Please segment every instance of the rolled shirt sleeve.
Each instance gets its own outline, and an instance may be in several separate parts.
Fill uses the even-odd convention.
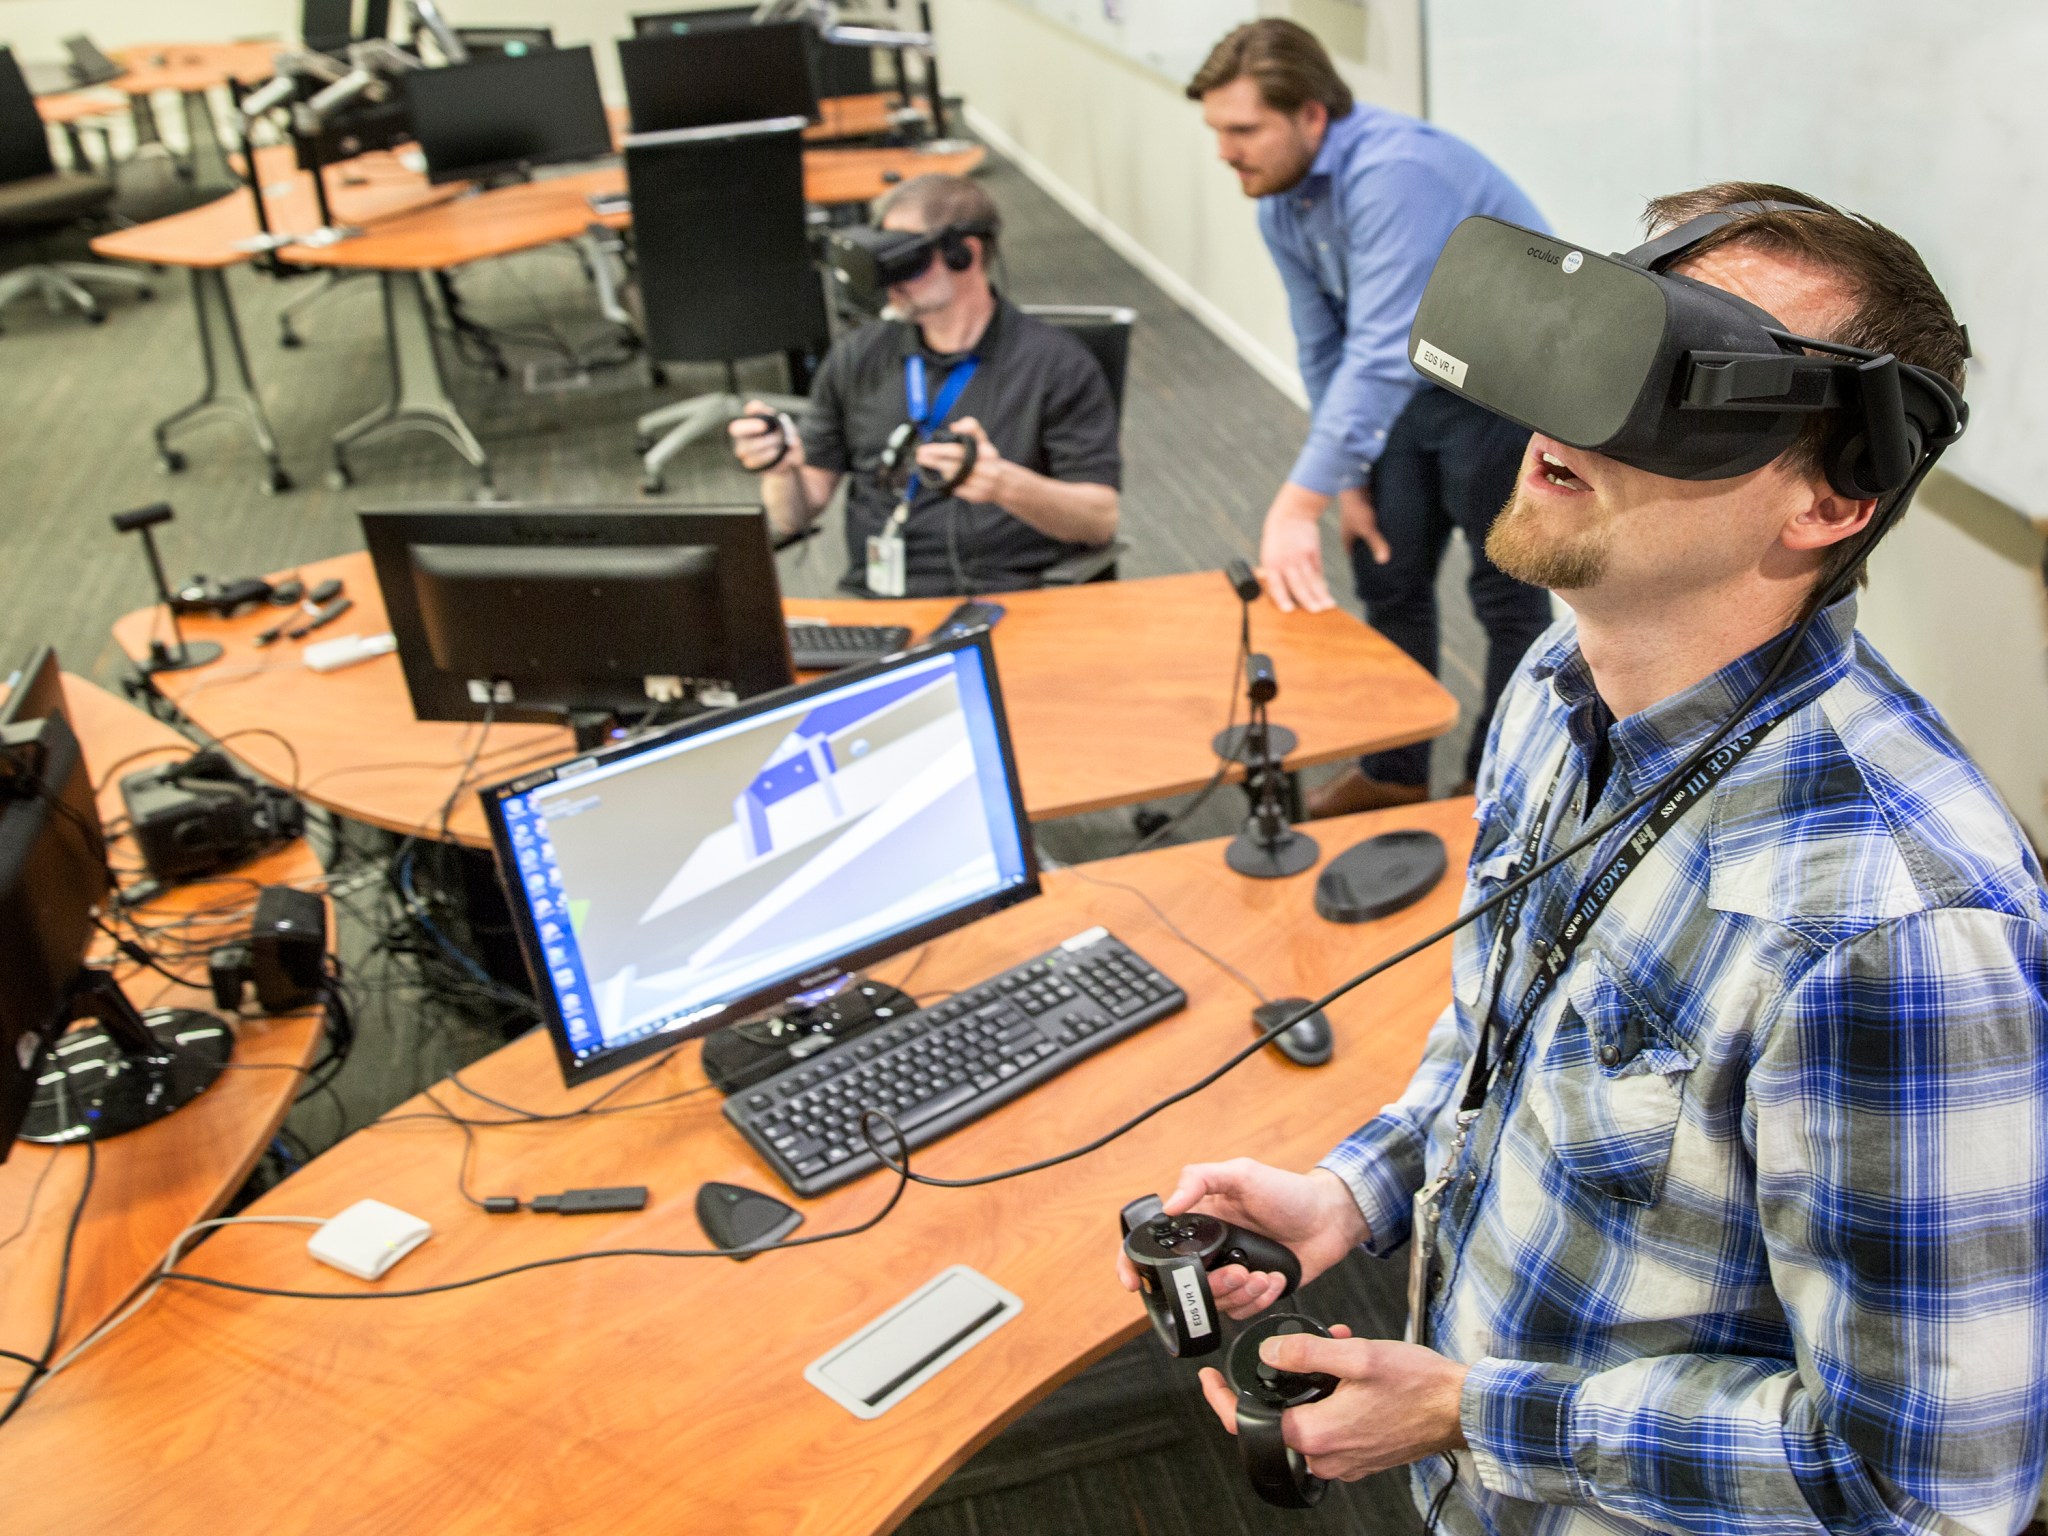
[[[1469,1055],[1460,1038],[1455,1003],[1442,1012],[1428,1036],[1421,1062],[1401,1097],[1331,1151],[1318,1165],[1336,1174],[1350,1190],[1369,1228],[1368,1251],[1382,1257],[1407,1240],[1412,1222],[1412,1198],[1423,1182],[1430,1132],[1462,1079]]]

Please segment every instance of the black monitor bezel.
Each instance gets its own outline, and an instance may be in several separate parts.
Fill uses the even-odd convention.
[[[43,645],[32,652],[4,699],[0,701],[0,727],[43,718],[50,712],[62,710],[65,703],[61,679],[61,666],[53,646]],[[32,714],[39,698],[43,701],[41,709]]]
[[[748,1018],[780,1002],[963,927],[1041,894],[1040,873],[990,633],[978,630],[757,697],[601,751],[583,754],[478,791],[491,837],[496,872],[565,1085],[573,1087]],[[623,1045],[581,1061],[574,1053],[553,987],[548,982],[539,939],[528,905],[507,872],[517,866],[501,804],[565,775],[658,749],[753,714],[765,713],[914,663],[968,649],[978,650],[988,685],[1011,811],[1020,829],[1025,878],[1016,885],[834,958],[823,975],[817,969],[759,989],[729,1003],[715,1021],[701,1021]]]
[[[705,537],[674,540],[713,543],[740,578],[735,590],[762,594],[761,631],[780,637],[783,679],[794,679],[767,514],[758,504],[697,505],[678,503],[583,505],[508,503],[476,504],[449,503],[360,509],[358,518],[381,592],[415,718],[425,721],[479,722],[486,717],[487,707],[469,700],[465,682],[433,665],[410,577],[407,550],[438,524],[431,541],[454,543],[499,542],[472,536],[500,519],[568,517],[620,518],[656,531],[664,522],[679,528],[694,522]],[[488,706],[489,719],[497,723],[561,724],[561,711],[518,706]]]
[[[407,119],[414,125],[414,138],[427,162],[428,183],[438,185],[461,181],[486,181],[497,177],[524,173],[533,167],[601,160],[616,154],[609,118],[605,114],[594,51],[588,44],[539,50],[515,56],[496,54],[434,69],[409,71],[400,78]],[[589,145],[539,157],[516,157],[493,162],[450,167],[434,165],[425,140],[417,133],[418,119],[416,113],[418,92],[434,90],[451,71],[478,71],[522,69],[546,60],[560,63],[580,54],[589,65],[589,76],[605,127],[604,146]]]
[[[635,136],[659,133],[725,128],[746,121],[767,121],[800,115],[813,125],[823,122],[822,106],[806,45],[807,23],[781,22],[756,27],[709,27],[682,33],[637,35],[617,42],[622,81],[626,90],[630,130]],[[631,51],[647,57],[665,50],[678,55],[694,47],[721,47],[720,42],[710,40],[741,33],[756,35],[776,33],[778,28],[787,30],[778,34],[794,41],[803,82],[804,107],[800,113],[765,109],[743,117],[713,122],[685,123],[643,123],[634,103],[631,82],[634,71],[628,57]]]

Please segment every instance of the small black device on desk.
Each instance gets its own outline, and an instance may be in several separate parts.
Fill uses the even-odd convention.
[[[181,761],[140,770],[122,777],[119,785],[134,839],[152,879],[162,886],[242,864],[271,846],[298,836],[303,827],[303,808],[291,793],[260,784],[235,768],[221,751],[206,748]]]
[[[876,661],[904,649],[910,642],[912,630],[903,626],[836,625],[798,620],[786,621],[793,667],[801,671],[835,671],[854,665]]]
[[[1004,605],[980,600],[968,600],[955,607],[925,639],[925,643],[944,640],[971,633],[977,629],[992,629],[1006,613]]]

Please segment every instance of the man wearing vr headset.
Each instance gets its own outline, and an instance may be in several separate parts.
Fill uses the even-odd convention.
[[[882,203],[878,230],[854,231],[850,249],[835,257],[850,283],[887,297],[884,319],[838,340],[820,368],[799,432],[778,424],[758,401],[731,427],[735,450],[744,466],[761,474],[762,498],[779,533],[796,534],[822,514],[843,476],[852,475],[845,509],[850,567],[841,586],[866,596],[953,595],[1034,587],[1047,569],[1080,551],[1110,544],[1118,523],[1120,467],[1117,414],[1102,370],[1078,339],[1020,311],[994,291],[988,269],[1001,219],[989,194],[966,178],[933,174],[902,183]]]
[[[2048,908],[2039,865],[2003,805],[1938,717],[1854,631],[1863,560],[1961,427],[1965,337],[1917,253],[1897,235],[1781,187],[1728,184],[1652,203],[1650,243],[1616,259],[1495,220],[1471,219],[1452,235],[1420,304],[1410,355],[1452,389],[1535,430],[1513,500],[1489,540],[1499,564],[1557,592],[1575,613],[1540,641],[1500,702],[1480,777],[1477,833],[1447,1008],[1405,1093],[1304,1175],[1241,1160],[1186,1167],[1166,1210],[1200,1209],[1286,1242],[1312,1277],[1362,1243],[1374,1255],[1410,1250],[1413,1342],[1295,1336],[1262,1346],[1273,1366],[1337,1376],[1331,1397],[1287,1414],[1285,1433],[1316,1475],[1349,1479],[1403,1464],[1442,1531],[2015,1532],[2029,1519],[2042,1478],[2048,1411]],[[1235,1269],[1211,1277],[1219,1306],[1244,1318],[1278,1298],[1280,1277]],[[1231,1395],[1212,1374],[1204,1388],[1229,1427]]]
[[[1187,88],[1246,194],[1257,199],[1260,229],[1285,285],[1301,373],[1314,409],[1309,437],[1266,513],[1259,558],[1269,594],[1280,608],[1326,609],[1333,603],[1322,565],[1321,520],[1333,496],[1368,622],[1432,674],[1440,661],[1436,576],[1453,531],[1463,532],[1473,564],[1466,588],[1489,645],[1486,674],[1463,770],[1467,782],[1476,771],[1494,701],[1553,612],[1545,594],[1497,568],[1484,552],[1487,530],[1512,491],[1526,436],[1509,424],[1417,379],[1402,345],[1433,262],[1452,229],[1466,216],[1485,213],[1531,227],[1543,221],[1528,197],[1478,151],[1433,125],[1355,99],[1319,41],[1296,21],[1266,17],[1223,38]],[[1428,795],[1430,745],[1424,743],[1369,755],[1306,797],[1312,817],[1418,802]]]

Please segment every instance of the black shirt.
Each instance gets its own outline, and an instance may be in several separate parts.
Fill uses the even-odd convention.
[[[972,417],[979,421],[1004,458],[1056,480],[1120,487],[1117,413],[1102,368],[1078,339],[998,298],[996,312],[974,352],[981,361],[947,420]],[[937,400],[950,372],[967,354],[938,354],[927,349],[916,325],[880,320],[839,338],[820,367],[801,428],[807,461],[818,468],[851,474],[845,517],[850,567],[841,586],[865,596],[866,540],[884,528],[897,501],[878,481],[876,465],[891,434],[910,418],[903,363],[915,350],[925,356],[928,400]],[[1039,572],[1083,547],[1048,537],[995,505],[936,496],[926,488],[903,527],[907,594],[932,597],[1037,586]]]

